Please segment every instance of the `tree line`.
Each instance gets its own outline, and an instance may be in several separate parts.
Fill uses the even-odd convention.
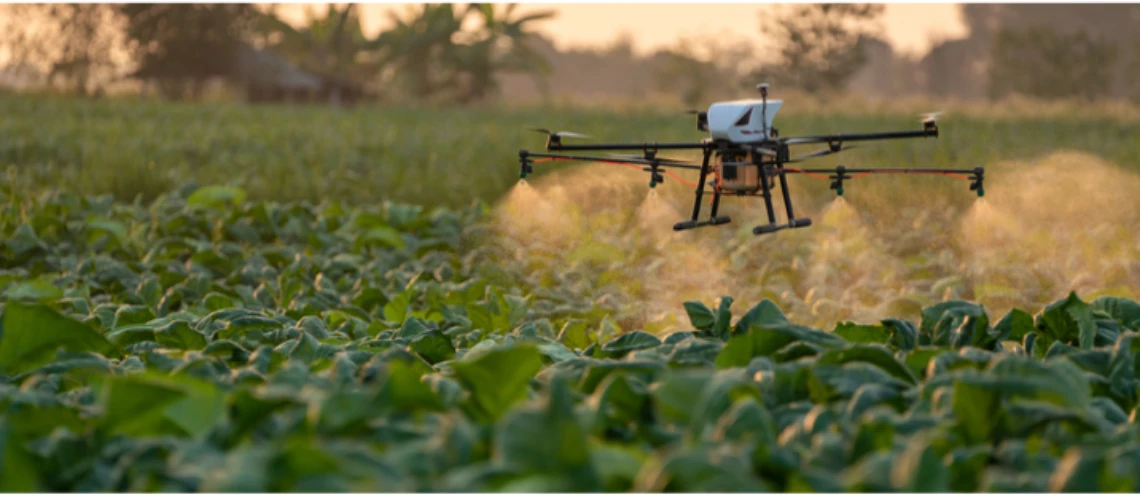
[[[552,62],[535,43],[535,25],[554,16],[551,10],[520,14],[515,4],[417,4],[389,14],[391,27],[373,36],[365,35],[357,5],[328,5],[323,12],[313,10],[299,27],[286,22],[272,5],[224,4],[12,4],[1,6],[8,21],[0,36],[13,64],[39,63],[53,85],[84,95],[98,94],[107,83],[123,77],[121,68],[132,67],[127,76],[153,84],[168,98],[197,99],[210,79],[232,77],[245,48],[269,53],[326,82],[378,90],[390,98],[472,103],[497,95],[503,75],[523,74],[545,90]],[[954,97],[999,98],[1015,93],[1042,98],[1079,97],[1088,99],[1140,95],[1135,74],[1140,65],[1137,36],[1131,26],[1140,9],[1132,5],[1004,5],[972,4],[961,7],[971,35],[938,45],[923,62],[900,66],[900,71],[922,72],[927,93]],[[760,81],[815,94],[842,93],[869,63],[869,51],[885,45],[879,38],[883,4],[789,4],[766,12],[758,26],[769,42],[763,47],[709,36],[683,39],[652,57],[651,81],[657,90],[671,92],[689,106],[704,102],[712,94],[746,91]]]
[[[548,62],[537,56],[528,43],[533,23],[554,16],[548,11],[519,14],[516,5],[468,4],[419,4],[401,13],[391,13],[393,26],[370,38],[363,31],[357,5],[328,5],[325,13],[310,12],[304,26],[296,27],[284,21],[275,8],[248,4],[14,4],[3,6],[8,22],[0,40],[11,56],[9,66],[41,64],[49,84],[83,95],[98,94],[105,85],[123,77],[122,67],[134,68],[125,76],[158,84],[166,97],[197,98],[208,80],[233,76],[242,50],[250,48],[279,56],[301,70],[329,81],[394,89],[414,98],[472,102],[494,94],[499,74],[518,72],[540,76],[549,71]]]

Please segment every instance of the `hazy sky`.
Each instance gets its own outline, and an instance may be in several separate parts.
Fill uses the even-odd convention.
[[[624,32],[632,36],[635,51],[643,53],[670,44],[680,36],[727,33],[736,38],[759,40],[760,13],[772,7],[769,3],[743,3],[637,3],[615,4],[593,3],[566,4],[552,3],[527,3],[518,9],[527,11],[554,10],[559,14],[554,18],[540,23],[541,30],[553,39],[559,48],[579,46],[594,47],[608,44]],[[966,35],[966,29],[960,18],[957,5],[925,3],[903,4],[886,4],[884,37],[898,52],[923,53],[930,48],[932,37],[955,38]],[[361,4],[365,29],[370,35],[388,24],[386,11],[406,9],[405,4],[385,3]],[[281,7],[282,13],[302,19],[302,4]]]

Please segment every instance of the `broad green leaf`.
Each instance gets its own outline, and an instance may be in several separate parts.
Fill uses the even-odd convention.
[[[994,328],[1002,333],[1004,338],[1021,342],[1026,335],[1034,331],[1035,327],[1032,315],[1019,309],[1015,308],[1008,313],[996,324]]]
[[[786,323],[787,319],[775,303],[769,300],[765,299],[744,314],[734,327],[734,335],[738,335],[746,333],[751,330],[752,326],[776,323]]]
[[[224,401],[225,393],[218,387],[208,382],[188,377],[178,377],[177,381],[181,389],[185,390],[185,396],[166,407],[163,413],[166,418],[194,439],[202,439],[224,416],[227,408]]]
[[[186,320],[177,320],[154,330],[155,341],[164,346],[179,349],[192,350],[203,349],[207,344],[207,338],[192,328]]]
[[[731,306],[734,300],[731,296],[722,296],[719,302],[715,316],[714,324],[712,326],[712,335],[717,338],[724,338],[728,336],[732,318],[731,315]]]
[[[1094,300],[1090,305],[1092,311],[1104,313],[1120,324],[1123,328],[1136,332],[1140,332],[1140,304],[1132,300],[1126,298],[1106,297],[1101,297]]]
[[[897,456],[892,475],[892,483],[896,490],[920,493],[951,492],[951,474],[929,436],[911,438],[901,455]]]
[[[821,355],[815,363],[820,364],[844,364],[856,361],[866,362],[875,365],[908,384],[915,385],[918,381],[914,374],[901,362],[891,355],[885,347],[873,345],[860,345],[829,351]]]
[[[746,365],[748,361],[757,356],[771,356],[790,344],[799,341],[814,345],[823,348],[837,348],[844,345],[844,341],[838,337],[819,330],[792,324],[767,324],[752,326],[748,333],[734,337],[725,345],[717,359],[716,366],[720,368]]]
[[[128,239],[128,229],[126,225],[121,222],[115,220],[102,217],[93,216],[88,218],[85,225],[89,235],[88,242],[94,242],[97,237],[102,234],[109,234],[117,244],[121,245],[126,243]]]
[[[4,298],[9,301],[31,301],[45,303],[49,303],[63,298],[63,290],[52,284],[50,280],[45,278],[40,279],[18,283],[13,285],[4,291]]]
[[[683,306],[690,319],[691,326],[699,330],[708,330],[712,329],[716,321],[716,316],[711,309],[700,302],[692,301],[683,302]]]
[[[432,330],[421,334],[417,337],[409,344],[409,348],[418,354],[430,363],[434,364],[454,358],[456,352],[450,339],[437,330]]]
[[[970,378],[960,378],[953,383],[953,409],[957,423],[962,429],[969,442],[974,443],[990,441],[996,427],[1000,422],[1000,394],[989,387],[981,380]]]
[[[910,371],[918,377],[925,379],[928,375],[928,370],[931,360],[942,354],[952,352],[948,349],[939,347],[922,346],[907,352],[904,359],[904,363]]]
[[[1106,465],[1104,454],[1091,450],[1082,450],[1074,448],[1067,451],[1049,479],[1049,491],[1056,493],[1103,493],[1101,482],[1105,472]]]
[[[858,325],[852,322],[843,322],[836,326],[834,333],[841,338],[849,342],[856,343],[885,344],[891,339],[885,327],[873,325]]]
[[[754,347],[754,341],[750,333],[747,334],[734,336],[727,341],[715,360],[715,366],[719,369],[747,366],[755,356]]]
[[[384,318],[389,322],[395,325],[401,325],[408,316],[409,309],[411,305],[411,302],[416,293],[414,288],[409,287],[386,303],[384,307]]]
[[[187,396],[187,390],[179,384],[166,378],[144,374],[135,374],[128,376],[106,378],[102,396],[105,410],[102,421],[110,432],[136,436],[145,436],[160,435],[170,430],[167,425],[166,407]]]
[[[540,408],[530,408],[512,411],[499,421],[495,430],[495,455],[513,468],[527,474],[539,474],[565,477],[565,488],[580,491],[595,491],[600,485],[600,476],[592,461],[587,433],[574,414],[574,402],[568,381],[563,377],[556,377],[552,383],[544,405]]]
[[[1049,304],[1038,317],[1036,325],[1041,337],[1038,341],[1050,344],[1054,341],[1058,341],[1071,345],[1076,345],[1083,349],[1093,349],[1097,328],[1093,319],[1091,307],[1082,301],[1074,291],[1066,299]]]
[[[641,331],[637,331],[624,334],[602,345],[601,349],[604,356],[612,358],[620,358],[631,352],[639,351],[652,348],[661,345],[661,340],[653,335]]]
[[[379,244],[389,247],[402,249],[407,248],[407,244],[400,232],[390,227],[382,226],[376,226],[368,229],[358,236],[356,241],[358,246],[374,245]]]
[[[918,330],[911,322],[905,320],[889,318],[881,321],[882,326],[886,329],[890,336],[891,345],[899,349],[908,350],[914,349],[918,344],[919,335]]]
[[[573,349],[584,349],[589,346],[592,342],[587,330],[588,326],[586,322],[581,320],[569,320],[563,327],[558,335],[558,341],[567,347]]]
[[[196,206],[205,206],[219,208],[223,207],[228,204],[233,205],[238,205],[245,201],[246,195],[245,190],[236,186],[205,186],[200,188],[192,194],[186,200],[187,205]]]
[[[117,356],[118,352],[114,345],[83,323],[63,315],[48,306],[40,304],[31,305],[19,302],[10,302],[5,306],[0,331],[0,368],[7,374],[33,369],[50,361],[58,349],[65,349],[74,352],[94,352],[110,357]]]
[[[686,426],[693,424],[705,387],[711,382],[711,373],[701,370],[681,370],[672,372],[663,380],[650,389],[655,412],[664,420]]]
[[[0,417],[0,491],[8,493],[35,493],[43,490],[43,482],[39,475],[33,454],[27,450],[25,440],[15,433],[5,417]]]
[[[599,425],[613,424],[622,425],[639,423],[644,413],[648,400],[648,390],[645,385],[640,379],[618,372],[613,372],[605,377],[597,389],[597,401],[598,417]]]
[[[509,346],[490,349],[475,356],[467,356],[449,365],[455,372],[455,376],[471,394],[471,409],[479,419],[490,422],[498,419],[516,404],[527,397],[527,389],[532,377],[542,369],[541,355],[537,348],[530,344],[517,344]]]

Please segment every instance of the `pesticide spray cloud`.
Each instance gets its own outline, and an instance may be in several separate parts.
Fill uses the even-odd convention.
[[[750,228],[768,219],[761,199],[722,198],[721,213],[732,217],[732,224],[675,233],[671,225],[690,216],[693,189],[671,180],[651,191],[644,171],[603,164],[575,166],[544,175],[531,184],[520,183],[499,205],[498,231],[516,264],[525,267],[535,288],[555,288],[596,301],[609,297],[626,329],[641,329],[659,334],[690,328],[681,303],[693,299],[715,308],[719,296],[732,296],[735,316],[765,298],[773,301],[794,322],[828,329],[845,320],[872,324],[889,317],[918,321],[921,309],[939,301],[957,299],[979,301],[995,316],[1014,306],[1033,312],[1073,290],[1085,297],[1107,294],[1135,298],[1140,287],[1140,249],[1132,236],[1140,227],[1140,178],[1087,154],[1062,152],[1037,160],[987,166],[986,195],[964,208],[936,202],[938,193],[907,177],[882,178],[853,196],[834,198],[807,189],[811,183],[791,183],[797,216],[813,218],[813,227],[756,237]],[[902,203],[879,200],[875,191],[904,194],[912,200]]]
[[[999,308],[1018,307],[1037,308],[1073,290],[1087,298],[1106,294],[1135,298],[1140,286],[1140,270],[1137,266],[1140,250],[1133,236],[1140,227],[1140,177],[1091,155],[1073,152],[1058,152],[1037,160],[996,165],[987,176],[987,199],[981,200],[967,211],[959,228],[962,269],[973,285],[975,298]]]
[[[716,230],[675,232],[672,225],[688,218],[693,189],[671,179],[651,190],[646,173],[610,164],[587,164],[564,168],[539,177],[531,184],[520,183],[497,206],[496,229],[502,243],[529,272],[532,285],[557,282],[559,276],[576,275],[583,284],[577,291],[599,295],[615,294],[623,297],[622,316],[630,327],[663,333],[689,328],[681,306],[685,300],[698,300],[712,305],[719,296],[732,293],[734,287],[726,271],[723,241],[715,237]]]

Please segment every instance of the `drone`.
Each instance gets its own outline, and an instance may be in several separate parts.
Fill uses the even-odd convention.
[[[531,129],[547,134],[546,153],[519,150],[520,179],[533,173],[534,163],[549,161],[583,161],[627,165],[650,174],[650,189],[664,182],[667,175],[696,189],[691,219],[678,222],[672,228],[677,231],[731,223],[731,217],[718,214],[722,196],[763,197],[769,223],[753,227],[754,235],[773,233],[780,230],[809,227],[812,223],[811,218],[797,218],[788,189],[787,175],[800,174],[815,178],[831,180],[830,188],[843,197],[845,181],[872,174],[921,174],[944,175],[970,181],[969,189],[984,197],[984,168],[951,169],[846,168],[842,164],[833,169],[794,168],[787,165],[852,149],[851,142],[912,138],[938,137],[937,113],[923,115],[920,130],[848,134],[782,137],[773,125],[773,118],[783,104],[783,100],[768,100],[768,83],[756,85],[762,98],[712,103],[706,111],[688,111],[697,116],[697,129],[710,134],[699,142],[663,143],[563,144],[563,138],[588,138],[584,135],[571,132],[555,132],[541,128]],[[700,164],[657,156],[660,150],[701,150],[703,157]],[[561,152],[641,150],[641,156],[610,153],[610,157],[566,155]],[[778,180],[787,217],[785,222],[778,223],[772,197]],[[699,172],[698,184],[692,184],[666,169],[695,170]],[[791,147],[825,144],[827,148],[792,157]],[[708,219],[700,220],[703,196],[712,196]]]

